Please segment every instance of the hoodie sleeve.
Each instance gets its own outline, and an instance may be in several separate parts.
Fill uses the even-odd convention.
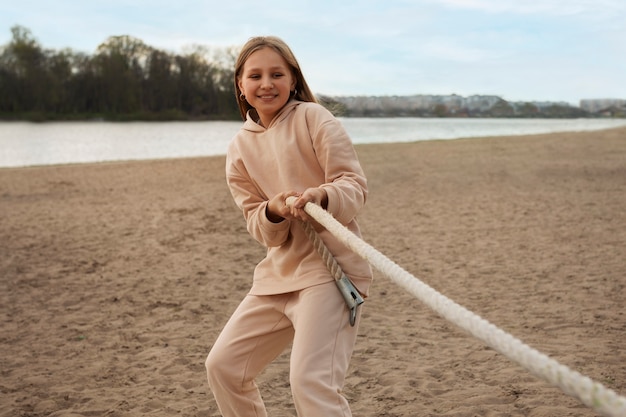
[[[341,224],[347,224],[351,222],[366,202],[368,191],[366,178],[351,140],[341,123],[327,110],[320,105],[307,107],[307,123],[317,159],[325,174],[325,183],[320,186],[326,190],[328,195],[328,205],[327,209]]]
[[[268,199],[256,185],[254,180],[250,176],[236,150],[231,146],[228,151],[226,159],[226,173],[227,183],[236,205],[241,209],[247,225],[247,229],[250,235],[261,244],[267,247],[273,247],[282,245],[289,238],[290,221],[284,220],[278,223],[273,223],[267,218],[266,211]]]

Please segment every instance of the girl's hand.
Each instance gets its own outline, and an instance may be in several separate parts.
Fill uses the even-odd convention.
[[[323,188],[309,188],[300,195],[294,203],[291,209],[291,215],[295,218],[304,221],[311,222],[316,230],[318,230],[322,227],[304,211],[304,206],[309,202],[311,202],[322,207],[322,208],[326,209],[328,204],[328,196],[326,190]]]
[[[286,192],[280,193],[276,195],[271,199],[268,202],[266,210],[266,215],[269,220],[274,223],[279,223],[286,219],[293,219],[295,218],[292,213],[292,209],[287,206],[286,199],[291,196],[300,197],[300,193],[293,191],[290,192]]]

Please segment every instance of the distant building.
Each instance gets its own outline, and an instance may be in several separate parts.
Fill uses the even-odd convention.
[[[580,107],[566,102],[536,101],[507,101],[498,96],[490,95],[474,95],[466,97],[453,94],[446,95],[375,96],[343,96],[327,97],[340,112],[342,116],[353,117],[510,117],[535,118],[539,117],[550,118],[609,117],[626,117],[626,99],[586,99],[580,101]]]
[[[595,113],[612,108],[626,107],[626,100],[622,99],[584,99],[580,101],[580,108],[591,113]]]
[[[333,97],[334,100],[345,105],[348,109],[357,114],[368,113],[376,114],[379,113],[407,113],[431,110],[436,106],[444,106],[449,111],[469,110],[482,111],[487,111],[503,99],[496,96],[476,95],[468,97],[464,97],[457,95],[414,95],[410,96],[355,96]]]

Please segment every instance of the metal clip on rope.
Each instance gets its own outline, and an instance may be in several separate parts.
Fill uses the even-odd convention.
[[[344,298],[346,303],[349,310],[349,317],[351,326],[354,326],[356,321],[357,313],[358,306],[365,302],[363,298],[348,277],[344,274],[341,278],[335,281],[337,286]]]

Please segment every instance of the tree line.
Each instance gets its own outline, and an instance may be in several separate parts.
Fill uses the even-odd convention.
[[[212,51],[202,46],[193,47],[189,52],[181,54],[163,51],[147,45],[139,39],[128,36],[112,36],[100,45],[92,56],[69,49],[57,50],[44,49],[33,36],[30,30],[21,26],[13,26],[11,41],[0,48],[0,119],[49,120],[64,119],[147,120],[184,120],[235,119],[239,118],[233,83],[233,69],[237,51],[232,48]]]
[[[220,120],[240,119],[233,85],[234,65],[238,51],[235,47],[213,50],[200,46],[190,47],[187,53],[171,53],[149,46],[139,39],[129,36],[111,36],[91,55],[67,49],[58,50],[44,49],[27,28],[18,25],[11,28],[12,38],[9,43],[0,47],[0,120],[29,120],[33,121],[101,119],[106,120]],[[403,104],[399,106],[378,105],[379,97],[366,98],[364,102],[374,101],[366,106],[348,102],[346,97],[329,97],[319,95],[318,100],[336,115],[350,117],[578,117],[626,117],[626,106],[605,109],[601,112],[591,113],[577,107],[556,103],[549,106],[538,106],[532,103],[510,103],[499,98],[488,108],[478,110],[434,101],[428,105],[420,107]]]

